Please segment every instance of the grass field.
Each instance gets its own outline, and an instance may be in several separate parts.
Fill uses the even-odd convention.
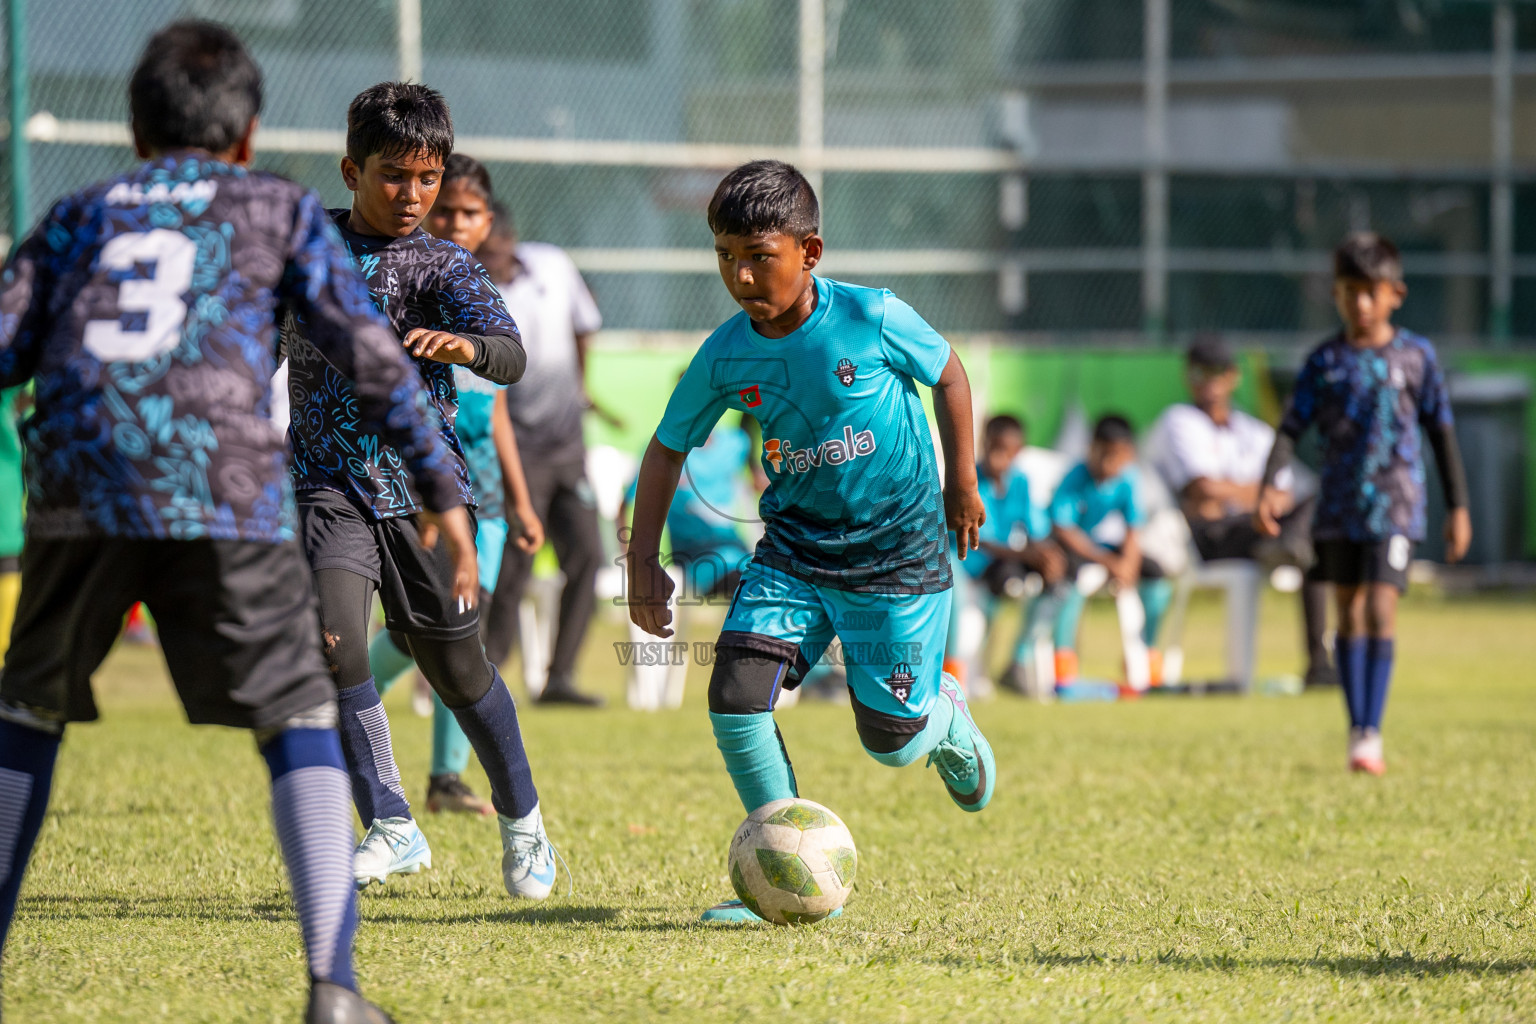
[[[514,904],[501,891],[495,825],[460,818],[427,820],[436,868],[364,896],[357,959],[364,989],[405,1022],[642,1019],[905,1021],[1529,1020],[1536,1016],[1536,692],[1536,603],[1416,597],[1404,606],[1385,780],[1351,777],[1343,771],[1343,722],[1338,697],[1165,699],[1110,705],[1041,706],[1004,696],[976,708],[998,754],[1000,784],[991,809],[973,818],[952,807],[932,771],[884,769],[859,752],[847,707],[803,704],[780,714],[804,793],[840,811],[861,847],[857,890],[843,919],[806,929],[719,929],[696,924],[700,909],[729,894],[723,852],[741,813],[709,735],[698,668],[684,710],[653,715],[525,709],[523,722],[551,831],[575,874],[575,893],[537,906]],[[183,725],[153,652],[117,652],[99,679],[104,722],[71,731],[4,965],[7,1021],[294,1021],[302,1009],[304,964],[269,821],[264,769],[245,734]],[[397,752],[414,800],[423,799],[429,730],[406,711],[406,686],[392,694]],[[1268,669],[1293,669],[1294,619],[1271,597],[1262,650]],[[616,698],[621,682],[610,643],[622,636],[612,621],[599,627],[588,652],[587,679]],[[1191,631],[1213,640],[1216,610],[1201,605]],[[1111,626],[1096,607],[1089,633],[1107,641]]]

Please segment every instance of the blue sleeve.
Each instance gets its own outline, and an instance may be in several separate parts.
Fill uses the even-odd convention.
[[[444,269],[439,281],[438,304],[445,329],[459,335],[518,335],[518,331],[499,290],[479,262],[465,250],[455,247],[457,251]]]
[[[1425,341],[1424,345],[1425,359],[1424,374],[1418,399],[1419,422],[1426,427],[1435,426],[1448,427],[1453,426],[1453,413],[1444,374],[1433,347]]]
[[[1070,471],[1059,484],[1051,500],[1049,507],[1049,520],[1053,526],[1075,527],[1079,526],[1076,494],[1079,478],[1087,471],[1080,465]]]
[[[1294,439],[1298,438],[1315,419],[1320,397],[1323,372],[1323,358],[1321,352],[1314,352],[1308,359],[1298,375],[1294,390],[1288,402],[1278,431]]]
[[[365,284],[317,195],[309,191],[297,203],[293,237],[279,295],[304,322],[305,337],[342,376],[352,381],[360,429],[378,435],[400,453],[427,508],[438,512],[462,504],[453,457],[442,440],[438,416],[427,400],[428,389],[388,323],[378,311]]]
[[[657,441],[671,450],[685,453],[705,443],[714,427],[727,408],[727,398],[711,385],[709,344],[707,340],[696,354],[672,394],[656,433]]]
[[[885,294],[885,309],[882,327],[882,346],[884,355],[889,365],[930,387],[937,383],[949,359],[950,344],[910,306],[888,291]]]
[[[66,202],[60,202],[17,249],[0,274],[0,387],[11,387],[24,383],[33,376],[44,339],[48,331],[49,295],[60,248],[69,245],[75,233],[69,229],[70,209]]]
[[[1119,489],[1119,498],[1120,510],[1125,519],[1128,528],[1138,528],[1146,523],[1146,511],[1136,470],[1132,469],[1121,475]]]

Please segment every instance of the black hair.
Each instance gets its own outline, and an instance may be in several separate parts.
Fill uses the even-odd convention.
[[[155,150],[194,148],[221,154],[239,144],[262,106],[262,73],[239,38],[226,27],[206,20],[181,20],[173,23],[151,36],[129,81],[129,101],[132,125],[143,143]]]
[[[493,236],[510,239],[516,239],[516,231],[510,211],[498,201],[492,200],[489,206],[494,217],[490,233]]]
[[[1236,360],[1230,348],[1219,334],[1200,334],[1194,338],[1186,353],[1186,362],[1190,366],[1218,373],[1225,373],[1236,368]]]
[[[416,83],[383,82],[366,89],[352,100],[347,113],[346,155],[361,169],[368,156],[376,154],[394,158],[423,154],[446,162],[453,150],[454,130],[448,106],[440,92]]]
[[[1116,414],[1107,414],[1098,419],[1093,427],[1092,439],[1095,443],[1106,444],[1118,444],[1122,443],[1135,445],[1135,432],[1130,422],[1124,416]]]
[[[1403,280],[1400,251],[1390,240],[1374,232],[1357,232],[1349,235],[1334,251],[1334,278],[1399,283]]]
[[[1025,433],[1025,425],[1021,419],[1013,415],[1004,413],[994,415],[987,420],[984,429],[985,436],[989,437],[1008,431],[1018,432],[1022,437]]]
[[[441,184],[444,188],[451,183],[461,181],[466,183],[477,192],[489,204],[494,204],[494,192],[489,173],[483,164],[475,158],[462,153],[455,152],[448,156],[445,162]]]
[[[792,165],[778,160],[761,160],[742,165],[729,172],[720,182],[709,203],[707,217],[713,234],[744,235],[783,233],[802,240],[818,231],[820,226],[819,203],[810,182]]]

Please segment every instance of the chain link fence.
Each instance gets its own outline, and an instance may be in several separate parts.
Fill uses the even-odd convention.
[[[796,160],[821,183],[830,275],[894,287],[943,330],[1011,334],[1026,342],[1167,343],[1206,329],[1277,347],[1299,344],[1332,325],[1327,252],[1346,230],[1371,226],[1403,245],[1411,293],[1403,321],[1451,346],[1536,342],[1536,6],[1457,0],[658,0],[6,0],[23,23],[31,217],[55,196],[130,165],[124,81],[152,30],[182,15],[221,19],[243,34],[267,73],[259,164],[310,184],[337,206],[347,199],[337,171],[347,101],[376,80],[417,76],[448,95],[463,150],[485,159],[522,235],[571,249],[617,331],[700,331],[733,311],[715,278],[703,207],[722,169],[758,155]]]

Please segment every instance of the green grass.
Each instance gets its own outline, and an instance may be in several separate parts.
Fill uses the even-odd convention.
[[[365,896],[356,958],[364,988],[404,1021],[741,1020],[1524,1020],[1536,1010],[1536,920],[1531,859],[1536,853],[1536,704],[1531,603],[1413,598],[1402,611],[1398,684],[1388,717],[1390,774],[1379,781],[1343,772],[1343,716],[1336,696],[1146,701],[1113,705],[1040,706],[1003,696],[976,709],[998,753],[1000,785],[991,809],[973,818],[954,809],[931,771],[885,769],[860,753],[847,707],[803,704],[779,716],[805,793],[839,810],[860,844],[858,887],[843,919],[804,929],[725,930],[696,924],[700,909],[729,894],[723,852],[741,813],[711,742],[702,700],[705,672],[693,670],[687,707],[666,714],[526,710],[523,721],[552,834],[575,871],[576,892],[534,907],[511,902],[500,889],[495,825],[460,818],[427,820],[436,868]],[[153,653],[119,651],[100,676],[104,722],[72,729],[4,965],[8,1021],[294,1021],[303,1002],[304,964],[268,817],[264,769],[245,734],[185,727]],[[405,686],[391,695],[399,760],[416,801],[425,783],[428,728],[407,712]],[[1272,597],[1261,651],[1268,670],[1293,669],[1295,618]],[[586,677],[616,699],[621,681],[610,644],[622,634],[607,621],[589,646]],[[1216,611],[1200,605],[1192,631],[1210,643]],[[1089,636],[1109,640],[1105,608],[1094,608]]]

